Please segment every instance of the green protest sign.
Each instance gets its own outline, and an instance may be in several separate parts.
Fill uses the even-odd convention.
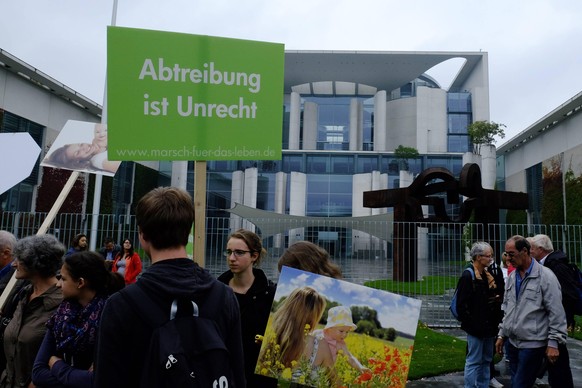
[[[196,35],[116,27],[108,27],[107,107],[109,135],[108,156],[110,160],[276,160],[281,159],[283,96],[284,46],[280,44]]]

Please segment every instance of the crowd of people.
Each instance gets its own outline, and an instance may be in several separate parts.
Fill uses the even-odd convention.
[[[224,252],[228,270],[217,278],[188,258],[186,247],[194,219],[193,201],[189,194],[181,189],[168,187],[153,189],[140,200],[136,208],[139,243],[153,264],[143,272],[141,260],[130,239],[123,239],[121,246],[108,237],[98,252],[89,251],[86,234],[75,235],[69,250],[51,234],[26,237],[18,240],[10,232],[0,231],[0,291],[4,291],[13,276],[16,280],[8,290],[0,317],[0,334],[3,350],[0,354],[0,387],[150,387],[153,379],[148,357],[152,350],[151,339],[158,335],[158,327],[144,323],[144,314],[174,317],[185,299],[192,306],[188,313],[213,322],[212,327],[228,357],[229,374],[215,378],[215,387],[277,387],[277,379],[255,374],[255,365],[263,352],[276,352],[280,364],[293,370],[291,378],[299,387],[297,359],[309,363],[311,373],[322,374],[331,387],[337,380],[334,364],[338,353],[345,355],[350,366],[361,373],[369,370],[349,352],[344,339],[355,327],[349,306],[336,306],[328,310],[324,328],[316,329],[326,310],[326,299],[314,289],[306,286],[296,288],[272,311],[276,285],[258,266],[267,255],[260,236],[249,230],[239,229],[228,237]],[[471,260],[458,282],[457,309],[462,328],[467,334],[467,351],[464,376],[466,387],[501,386],[494,379],[493,355],[496,350],[508,360],[514,387],[532,387],[539,376],[547,372],[552,387],[573,387],[566,340],[568,327],[573,325],[572,303],[569,294],[571,285],[563,266],[568,260],[563,252],[555,251],[547,235],[529,237],[513,236],[506,243],[502,254],[505,267],[511,265],[514,270],[504,276],[491,245],[481,241],[474,243],[470,251]],[[279,271],[286,266],[341,280],[341,269],[331,259],[326,250],[310,242],[302,241],[289,246],[278,260]],[[262,345],[261,340],[270,319],[277,349]],[[165,368],[170,369],[178,360],[171,354]]]
[[[568,259],[562,251],[555,251],[548,235],[539,234],[532,237],[513,236],[507,240],[502,254],[503,262],[510,268],[504,280],[495,261],[493,248],[486,242],[475,242],[470,252],[471,262],[458,281],[457,309],[462,328],[467,334],[467,354],[465,364],[464,387],[503,387],[491,372],[495,370],[492,363],[494,352],[504,356],[509,365],[512,387],[533,387],[538,379],[547,373],[550,387],[574,388],[567,346],[567,333],[574,325],[573,301],[576,297],[575,283],[572,272],[567,269]]]

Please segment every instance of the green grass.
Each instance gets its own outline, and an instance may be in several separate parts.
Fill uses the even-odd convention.
[[[432,330],[420,322],[416,334],[408,379],[412,380],[460,371],[464,369],[466,349],[466,341]],[[391,292],[405,294],[443,295],[446,290],[455,288],[459,278],[452,276],[426,276],[423,280],[415,282],[401,282],[384,279],[366,282],[366,286]],[[574,329],[569,336],[582,341],[582,316],[575,316],[576,324]],[[496,354],[494,359],[497,363],[501,357]]]
[[[575,316],[575,327],[573,331],[569,333],[569,336],[576,339],[581,340],[582,340],[582,316]]]
[[[412,380],[464,370],[466,348],[466,341],[433,330],[422,324],[419,323],[416,334],[408,379]]]
[[[422,280],[414,282],[403,282],[383,279],[365,282],[365,286],[395,293],[432,295],[443,295],[446,290],[453,289],[457,286],[458,277],[454,276],[425,276]]]

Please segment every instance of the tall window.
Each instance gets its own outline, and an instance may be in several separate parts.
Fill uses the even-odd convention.
[[[472,115],[471,94],[467,92],[460,92],[454,93],[452,92],[447,94],[448,129],[448,152],[466,152],[470,151],[471,147],[470,141],[467,132],[467,127],[472,121]]]
[[[526,183],[529,202],[529,209],[531,210],[532,224],[538,224],[542,222],[542,216],[541,212],[542,206],[543,188],[542,167],[542,163],[538,163],[525,170],[526,174]]]

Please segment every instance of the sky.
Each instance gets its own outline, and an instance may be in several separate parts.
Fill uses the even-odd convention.
[[[397,0],[299,0],[291,1],[269,0],[138,0],[118,0],[115,24],[119,26],[282,43],[287,50],[412,51],[483,51],[489,54],[490,120],[506,125],[506,138],[498,140],[497,145],[501,145],[574,96],[582,90],[580,71],[582,63],[582,0],[531,0],[526,2],[501,0]],[[102,105],[106,73],[106,27],[112,24],[113,0],[4,0],[1,7],[0,48],[6,51],[96,102]],[[444,65],[441,70],[430,73],[445,87],[449,85],[453,69]]]

